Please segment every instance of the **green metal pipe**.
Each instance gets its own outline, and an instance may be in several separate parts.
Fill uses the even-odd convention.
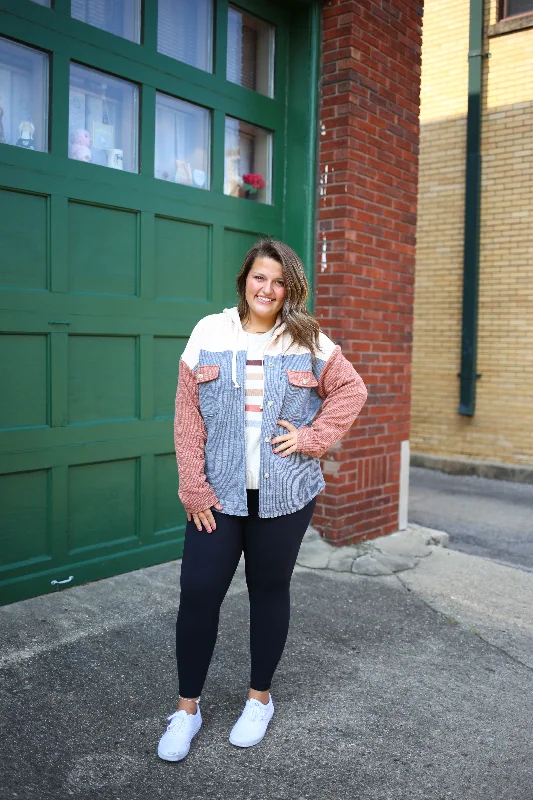
[[[461,357],[459,414],[472,417],[475,413],[476,381],[481,377],[477,372],[478,302],[480,246],[481,167],[482,78],[483,68],[483,39],[484,0],[470,0],[469,59],[465,195],[462,328]]]

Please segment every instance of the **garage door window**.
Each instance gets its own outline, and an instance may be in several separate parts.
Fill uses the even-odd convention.
[[[166,181],[184,184],[204,189],[209,189],[209,171],[210,111],[204,108],[158,92],[156,98],[155,177]]]
[[[47,151],[48,147],[48,55],[40,51],[16,43],[0,37],[0,143],[14,145],[29,150]]]
[[[130,172],[138,172],[137,144],[138,140],[138,89],[136,85],[104,73],[86,68],[76,64],[71,64],[70,77],[69,112],[69,138],[70,144],[69,155],[72,159]]]

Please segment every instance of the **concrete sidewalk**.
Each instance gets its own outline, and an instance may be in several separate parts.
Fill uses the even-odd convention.
[[[354,548],[330,549],[311,529],[306,536],[293,581],[293,618],[288,644],[273,685],[276,714],[263,743],[246,751],[231,747],[226,737],[245,700],[248,671],[248,607],[243,572],[240,567],[222,609],[220,635],[202,701],[204,725],[184,763],[168,764],[158,760],[154,749],[175,701],[174,629],[180,562],[174,562],[0,608],[2,749],[0,782],[2,798],[144,800],[155,797],[194,800],[297,800],[321,798],[344,800],[533,800],[532,734],[533,646],[533,574],[443,548],[446,538],[424,528],[415,529]]]

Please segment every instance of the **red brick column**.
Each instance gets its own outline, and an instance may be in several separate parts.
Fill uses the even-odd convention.
[[[322,461],[328,488],[320,495],[313,523],[327,540],[338,544],[397,531],[401,442],[409,439],[412,323],[419,127],[418,123],[422,4],[413,0],[325,0],[323,16],[323,60],[321,84],[320,187],[317,242],[316,314],[325,332],[337,342],[363,377],[370,393],[367,404],[352,430]]]

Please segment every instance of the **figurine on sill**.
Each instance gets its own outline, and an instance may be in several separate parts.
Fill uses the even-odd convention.
[[[34,144],[33,136],[35,129],[34,125],[29,121],[21,121],[18,127],[19,133],[19,137],[16,142],[16,145],[23,148],[33,150],[35,149]]]
[[[0,143],[7,143],[7,141],[5,137],[3,124],[2,120],[4,112],[2,108],[0,106]]]
[[[90,136],[88,131],[84,129],[75,129],[71,135],[71,144],[70,155],[72,159],[88,162],[91,162],[92,159],[90,147]]]

